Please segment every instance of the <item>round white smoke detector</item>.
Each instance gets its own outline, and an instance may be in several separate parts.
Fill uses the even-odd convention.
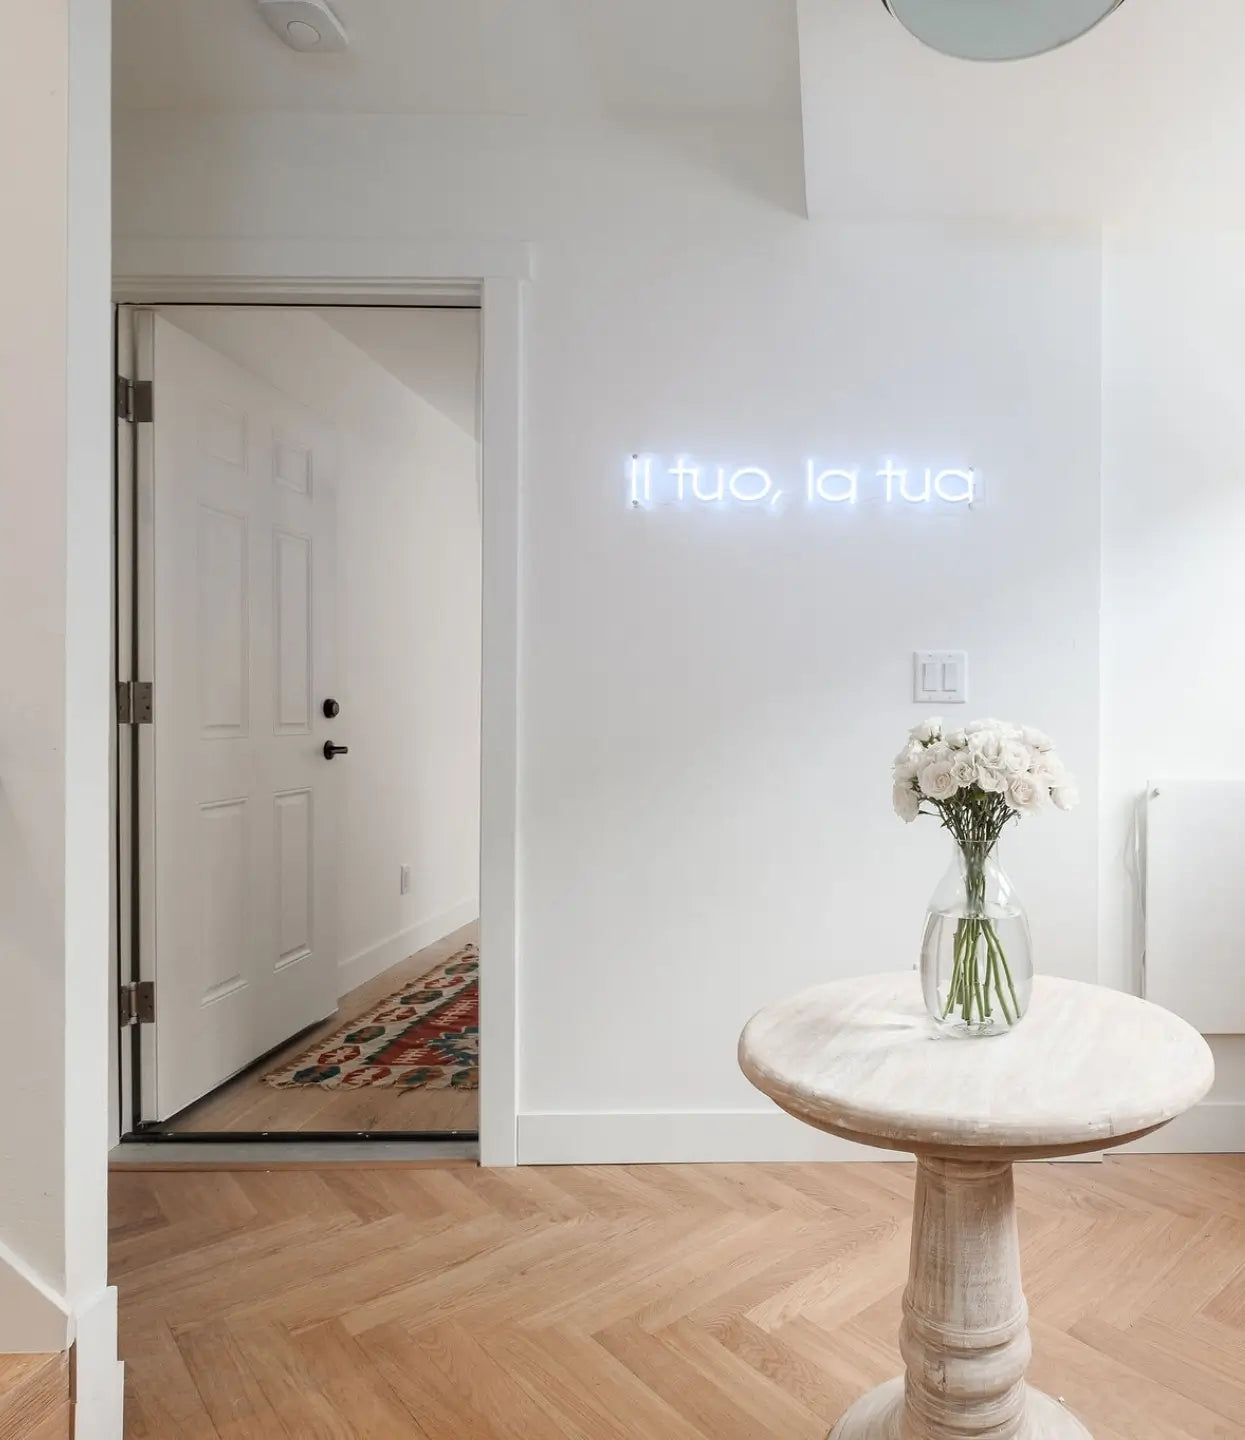
[[[349,44],[347,34],[325,0],[256,0],[257,9],[267,24],[287,46],[302,53],[321,53],[345,50]]]

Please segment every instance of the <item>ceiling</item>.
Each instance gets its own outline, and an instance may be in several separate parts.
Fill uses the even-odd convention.
[[[374,113],[624,116],[775,113],[798,116],[801,100],[794,0],[330,0],[352,41],[348,52],[308,56],[289,50],[270,32],[249,0],[114,0],[114,98],[118,109],[255,109]]]
[[[478,439],[479,310],[422,308],[418,310],[339,307],[316,311],[324,321],[473,438]]]
[[[289,50],[267,29],[250,0],[114,0],[115,104],[140,116],[151,110],[508,116],[627,123],[673,132],[685,122],[726,119],[743,138],[788,136],[801,147],[808,215],[851,219],[980,218],[1049,223],[1180,219],[1245,224],[1245,189],[1232,183],[1245,139],[1245,92],[1239,78],[1245,23],[1242,0],[1132,0],[1078,42],[1034,59],[994,66],[953,60],[921,45],[875,0],[330,0],[353,41],[345,54],[305,55]],[[772,147],[759,163],[775,169]]]

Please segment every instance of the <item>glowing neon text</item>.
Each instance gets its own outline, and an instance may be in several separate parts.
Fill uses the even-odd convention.
[[[889,460],[875,471],[864,467],[824,467],[810,458],[797,482],[786,484],[772,471],[753,465],[736,466],[700,463],[683,454],[671,464],[654,454],[633,454],[627,463],[627,494],[630,505],[643,508],[661,505],[738,505],[775,508],[795,498],[811,505],[850,505],[872,498],[891,505],[972,505],[979,496],[979,482],[973,469],[900,466]]]

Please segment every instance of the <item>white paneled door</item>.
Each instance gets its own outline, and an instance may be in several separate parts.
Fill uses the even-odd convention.
[[[150,604],[139,603],[155,696],[144,810],[154,840],[145,870],[154,880],[141,927],[154,959],[157,1019],[145,1043],[143,1118],[165,1120],[292,1035],[336,1009],[333,789],[350,757],[325,758],[325,741],[347,743],[348,715],[326,718],[323,703],[334,695],[336,434],[327,425],[234,362],[158,316],[154,317],[154,413],[150,492],[139,499],[140,532],[148,530]]]

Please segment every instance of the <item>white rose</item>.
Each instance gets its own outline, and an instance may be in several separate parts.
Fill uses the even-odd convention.
[[[964,727],[967,735],[972,735],[987,732],[998,732],[1005,728],[1003,722],[993,718],[984,718],[969,723]]]
[[[1046,797],[1047,792],[1030,775],[1022,774],[1011,778],[1007,784],[1004,794],[1005,801],[1010,808],[1021,814],[1031,813],[1039,809]]]
[[[895,784],[893,791],[893,806],[896,814],[907,823],[911,823],[918,817],[920,809],[920,797],[910,784]]]
[[[959,729],[946,734],[945,739],[947,744],[951,749],[956,750],[965,748],[968,742],[967,735],[964,729]]]
[[[950,799],[957,791],[959,787],[954,777],[952,762],[944,757],[939,757],[923,767],[918,777],[918,783],[922,792],[932,800],[943,801]]]
[[[1061,763],[1052,752],[1037,752],[1033,756],[1030,768],[1030,774],[1036,782],[1048,790],[1053,791],[1063,786],[1068,778]]]
[[[976,758],[968,751],[952,752],[950,759],[953,777],[959,789],[969,788],[976,783],[978,770]]]
[[[896,755],[893,764],[897,766],[917,760],[923,753],[923,748],[915,742],[910,742]]]
[[[905,760],[893,766],[892,779],[896,785],[909,782],[915,778],[920,768],[918,762],[914,760]]]
[[[1022,775],[1030,769],[1030,752],[1023,744],[1013,739],[1006,739],[1001,743],[998,759],[999,768],[1009,777]]]
[[[999,756],[1002,746],[1002,742],[997,731],[984,729],[972,730],[968,731],[968,747],[975,752],[992,760]]]
[[[975,778],[976,783],[980,789],[988,793],[1000,792],[1005,788],[1006,780],[989,758],[977,753],[974,758]]]
[[[1021,730],[1021,737],[1026,744],[1036,751],[1045,753],[1053,748],[1053,743],[1045,733],[1034,727],[1025,726]]]
[[[1051,790],[1051,798],[1056,807],[1062,811],[1069,811],[1079,803],[1079,791],[1076,783],[1066,778],[1064,782]]]
[[[914,727],[910,733],[912,740],[925,744],[941,738],[943,722],[940,717],[931,717]]]

